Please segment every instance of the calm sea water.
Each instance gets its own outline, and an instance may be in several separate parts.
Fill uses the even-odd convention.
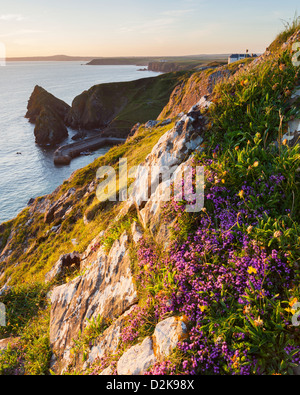
[[[73,160],[69,166],[58,167],[53,164],[53,151],[46,151],[35,145],[34,126],[24,118],[27,108],[27,103],[35,85],[40,85],[57,97],[70,104],[76,95],[96,84],[109,82],[128,81],[158,75],[158,73],[138,71],[139,66],[86,66],[79,62],[8,62],[6,67],[0,67],[0,223],[13,218],[24,208],[31,197],[37,197],[50,193],[66,179],[70,176],[72,172],[89,164],[96,158],[107,152],[108,148],[102,148],[88,156],[81,156]],[[76,132],[69,129],[71,135],[64,143],[71,142],[71,138]]]

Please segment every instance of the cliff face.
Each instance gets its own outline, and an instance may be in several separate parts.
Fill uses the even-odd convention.
[[[168,103],[159,116],[158,119],[163,119],[167,117],[172,117],[181,112],[186,112],[203,97],[206,96],[208,100],[212,95],[214,89],[217,84],[220,83],[236,73],[238,69],[238,67],[229,70],[226,66],[213,69],[206,69],[208,70],[193,73],[190,78],[177,85],[171,95]]]
[[[180,81],[160,119],[135,126],[133,135],[122,145],[116,147],[87,167],[76,172],[50,195],[35,200],[14,220],[0,226],[0,301],[8,306],[8,326],[0,329],[0,338],[12,337],[13,348],[6,351],[8,356],[17,355],[21,358],[12,359],[13,368],[23,373],[47,373],[50,365],[57,374],[68,373],[117,375],[154,374],[293,374],[300,363],[299,336],[296,326],[291,325],[296,302],[299,298],[299,238],[300,234],[299,197],[299,161],[300,113],[299,70],[292,65],[290,53],[291,44],[300,38],[300,31],[274,53],[267,53],[243,68],[236,66],[195,75],[185,81]],[[101,166],[109,166],[110,174],[120,175],[119,158],[127,160],[128,169],[135,167],[135,178],[130,185],[128,199],[113,201],[98,199],[103,180],[97,171]],[[195,210],[197,200],[203,198],[204,205]],[[8,369],[0,355],[0,369]],[[222,79],[222,85],[213,89],[215,82]],[[200,187],[203,174],[206,188]]]
[[[165,73],[178,71],[181,69],[179,65],[172,62],[149,62],[148,66],[148,70],[150,71],[159,72]]]
[[[68,112],[70,108],[70,106],[61,100],[57,98],[48,92],[43,88],[39,86],[35,86],[34,90],[28,102],[27,111],[25,117],[28,118],[30,123],[35,123],[41,112],[45,107],[48,107],[55,111],[59,117],[63,120]]]
[[[36,142],[42,146],[55,145],[67,137],[67,126],[80,130],[89,130],[98,129],[102,136],[126,138],[130,132],[131,128],[138,122],[143,123],[150,119],[155,119],[167,103],[170,95],[176,85],[189,75],[183,72],[151,78],[146,78],[128,82],[102,84],[94,86],[81,94],[74,99],[71,107],[62,101],[56,98],[41,87],[36,86],[29,100],[26,116],[30,122],[35,123],[35,130]]]
[[[61,100],[58,99],[41,87],[36,86],[29,100],[25,117],[29,119],[29,122],[34,123],[35,125],[34,133],[36,138],[36,143],[42,146],[50,146],[52,147],[63,141],[69,134],[65,125],[65,119],[71,107]]]
[[[119,137],[127,137],[133,125],[138,122],[142,123],[150,119],[156,119],[162,109],[168,101],[170,94],[179,81],[185,78],[185,73],[177,74],[152,78],[147,78],[129,82],[102,84],[93,87],[89,90],[84,92],[74,99],[71,110],[69,112],[66,121],[69,126],[76,129],[101,129],[104,135]]]
[[[89,91],[84,92],[73,100],[72,107],[68,115],[67,120],[68,125],[76,129],[80,128],[87,129],[97,129],[95,128],[103,129],[107,127],[113,120],[124,108],[128,102],[128,99],[126,93],[126,87],[118,84],[109,84],[92,87]]]

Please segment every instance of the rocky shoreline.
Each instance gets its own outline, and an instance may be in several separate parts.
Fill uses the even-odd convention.
[[[26,117],[31,123],[35,124],[34,132],[37,144],[45,149],[56,149],[54,156],[54,163],[60,165],[69,164],[72,158],[83,152],[94,150],[107,144],[114,145],[125,141],[131,131],[133,126],[139,122],[145,122],[151,119],[156,119],[159,114],[167,103],[173,90],[180,81],[186,77],[184,72],[172,75],[162,75],[157,77],[143,78],[135,81],[111,83],[96,85],[74,98],[71,106],[57,98],[40,86],[35,86],[28,103]],[[76,136],[80,141],[66,146],[58,147],[68,136],[68,127],[78,131]],[[98,131],[95,137],[85,138],[87,131]]]
[[[57,149],[54,153],[54,164],[59,165],[68,165],[72,159],[78,156],[82,153],[88,151],[93,151],[102,147],[111,146],[121,144],[126,141],[125,139],[109,137],[95,136],[96,137],[91,137],[78,142],[62,146]]]

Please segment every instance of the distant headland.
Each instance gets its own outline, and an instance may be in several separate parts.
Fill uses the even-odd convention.
[[[23,57],[9,57],[5,59],[8,61],[84,61],[88,62],[94,59],[94,57],[90,56],[84,56],[86,57],[80,56],[76,56],[58,55],[55,55],[51,56],[43,56]]]

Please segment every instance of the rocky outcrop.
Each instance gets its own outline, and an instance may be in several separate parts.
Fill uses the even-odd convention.
[[[67,124],[75,129],[103,129],[107,127],[117,115],[126,105],[128,101],[121,84],[102,84],[93,87],[75,98],[72,103],[72,107],[67,117]]]
[[[36,143],[42,146],[54,146],[64,140],[68,136],[68,132],[64,122],[66,116],[69,111],[70,106],[61,100],[58,99],[43,88],[39,86],[36,86],[29,100],[25,117],[29,119],[30,122],[35,124],[35,129],[34,131],[36,139]]]
[[[179,317],[171,317],[161,322],[156,326],[153,337],[146,337],[143,342],[132,347],[124,353],[117,363],[117,371],[118,375],[142,375],[152,366],[157,362],[162,361],[167,358],[176,347],[179,341],[187,337],[188,332],[186,324]]]
[[[95,342],[91,348],[88,355],[87,360],[84,365],[84,368],[86,368],[94,363],[98,359],[102,358],[106,355],[111,355],[117,352],[118,347],[121,345],[121,332],[125,325],[126,324],[128,315],[132,312],[135,306],[133,306],[111,324]]]
[[[19,337],[17,338],[11,337],[9,338],[8,338],[0,340],[0,353],[1,355],[1,351],[5,351],[9,346],[13,347],[17,344],[20,339]]]
[[[156,363],[168,358],[179,342],[187,337],[188,331],[186,323],[179,317],[170,317],[160,322],[155,328],[153,336],[148,336],[140,343],[126,350],[117,362],[116,373],[119,375],[142,375],[152,366]],[[118,348],[121,344],[121,332],[126,322],[126,317],[133,311],[133,307],[113,323],[99,338],[90,351],[87,360],[84,365],[84,368],[91,366],[96,360],[105,357],[105,355],[112,355],[117,352]],[[110,366],[100,374],[109,375],[113,374],[114,369]]]
[[[81,270],[85,273],[70,282],[55,288],[52,292],[51,303],[50,339],[53,350],[58,359],[57,371],[61,372],[72,360],[70,352],[74,341],[84,329],[88,320],[100,316],[105,320],[114,319],[113,323],[96,341],[88,354],[86,365],[90,365],[98,358],[103,357],[105,353],[114,353],[120,344],[120,333],[132,306],[138,303],[138,297],[131,271],[131,262],[129,250],[129,237],[136,245],[143,236],[144,231],[140,225],[134,221],[131,227],[131,233],[124,232],[120,238],[115,241],[108,254],[101,243],[106,232],[96,238],[81,257]],[[143,164],[139,167],[130,198],[125,204],[125,210],[123,216],[131,210],[132,206],[136,208],[142,224],[145,229],[149,228],[155,234],[164,234],[164,242],[168,240],[166,224],[161,224],[161,208],[164,203],[158,190],[165,190],[170,180],[161,180],[160,171],[164,169],[173,170],[190,158],[190,154],[203,142],[203,133],[206,127],[207,120],[203,112],[209,103],[203,99],[189,110],[188,114],[181,116],[177,123],[167,131],[153,148]],[[141,343],[126,351],[120,359],[117,365],[117,374],[142,374],[153,364],[168,356],[187,330],[185,325],[177,318],[171,317],[163,323],[158,324],[152,337],[147,338]],[[52,205],[47,212],[45,218],[53,219],[57,207]],[[157,173],[153,172],[150,184],[145,169],[158,169]],[[73,190],[69,190],[61,199],[66,202]],[[145,190],[150,191],[150,199],[145,199]],[[149,124],[148,128],[155,127],[155,123]],[[60,260],[56,266],[62,267]],[[56,272],[55,266],[52,273]]]
[[[170,97],[169,103],[168,103],[159,116],[158,119],[164,119],[168,117],[171,118],[182,112],[186,113],[196,103],[204,96],[210,98],[216,84],[229,77],[234,72],[233,70],[229,70],[225,67],[220,67],[216,69],[210,69],[195,73],[186,81],[184,81],[176,86]]]
[[[163,360],[168,357],[180,341],[186,338],[188,334],[187,326],[183,319],[176,317],[172,317],[160,322],[156,327],[153,336],[153,341],[155,353],[158,360]]]
[[[57,98],[48,92],[43,88],[37,85],[34,89],[33,93],[32,93],[28,103],[27,110],[25,117],[28,118],[31,123],[35,123],[41,112],[44,108],[48,107],[55,111],[58,116],[62,119],[66,116],[70,108],[70,106],[61,100]]]
[[[85,262],[85,274],[76,278],[71,282],[55,288],[52,292],[51,299],[50,341],[54,351],[65,367],[68,362],[68,355],[73,344],[72,340],[78,337],[79,331],[83,331],[88,319],[96,318],[100,316],[107,320],[121,316],[128,309],[137,302],[137,294],[131,271],[131,263],[129,255],[128,242],[128,237],[125,232],[118,241],[116,240],[108,255],[101,246],[96,255]]]
[[[53,204],[49,203],[46,209],[44,216],[44,222],[48,224],[59,221],[63,218],[67,211],[72,208],[72,197],[75,193],[76,192],[75,188],[70,188],[65,194],[56,201]]]
[[[300,121],[299,117],[289,121],[288,124],[288,128],[287,132],[283,135],[282,140],[282,141],[286,140],[288,145],[292,147],[293,146],[300,143]],[[291,97],[290,103],[295,105],[298,101],[300,104],[300,86],[299,86],[297,87],[296,87]]]
[[[142,343],[134,346],[124,353],[118,362],[117,367],[117,371],[118,375],[140,375],[147,371],[156,361],[156,359],[153,348],[153,343],[152,338],[146,337]]]
[[[45,278],[45,282],[50,282],[62,275],[63,275],[66,270],[68,269],[75,268],[79,269],[80,267],[81,257],[79,253],[77,252],[73,252],[73,253],[62,255],[52,269],[46,274]]]
[[[192,107],[188,113],[183,115],[172,128],[163,135],[142,164],[138,167],[135,181],[132,186],[132,191],[123,212],[130,209],[132,205],[136,206],[139,216],[141,222],[145,228],[149,228],[153,235],[162,233],[166,237],[166,230],[168,225],[161,223],[162,206],[169,200],[171,192],[171,184],[175,179],[178,174],[178,167],[183,165],[189,158],[192,152],[201,145],[208,121],[202,111],[210,104],[203,97],[196,105]]]
[[[65,140],[68,136],[68,131],[63,122],[61,118],[51,109],[47,107],[48,108],[43,108],[36,120],[35,128],[34,130],[35,140],[38,145],[45,147],[53,147]]]

